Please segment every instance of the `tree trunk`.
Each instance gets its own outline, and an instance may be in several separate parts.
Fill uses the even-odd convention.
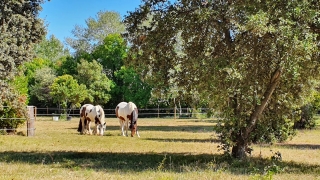
[[[247,156],[246,151],[247,153],[248,144],[249,146],[248,138],[246,138],[246,133],[242,132],[246,130],[244,127],[236,136],[236,145],[232,147],[232,151],[231,153],[232,157],[236,158],[240,158],[242,159],[246,157]]]
[[[266,107],[268,102],[272,95],[280,80],[282,69],[278,68],[273,74],[270,81],[269,85],[268,85],[266,90],[261,101],[261,104],[255,106],[254,110],[249,119],[247,126],[241,129],[240,132],[236,132],[236,143],[237,144],[232,147],[232,156],[236,158],[241,158],[241,159],[246,157],[246,153],[250,151],[250,148],[248,147],[251,142],[250,143],[249,136],[250,134],[253,130],[257,123],[260,116]]]

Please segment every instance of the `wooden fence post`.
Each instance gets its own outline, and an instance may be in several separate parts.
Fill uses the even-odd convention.
[[[35,134],[35,128],[36,112],[36,107],[34,106],[27,106],[28,115],[29,117],[27,123],[27,136],[34,136]]]

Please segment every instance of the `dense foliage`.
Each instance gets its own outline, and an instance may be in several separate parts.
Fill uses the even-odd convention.
[[[127,56],[128,46],[126,42],[119,33],[124,31],[124,26],[120,19],[120,15],[116,13],[107,11],[105,12],[99,12],[96,19],[90,18],[86,20],[88,27],[80,30],[92,33],[84,38],[85,34],[77,34],[71,42],[79,42],[85,39],[85,44],[90,45],[91,51],[86,51],[75,48],[75,52],[71,55],[61,42],[52,35],[48,39],[44,38],[34,49],[37,57],[31,62],[25,64],[24,68],[24,72],[27,78],[30,104],[40,107],[52,107],[57,106],[61,108],[72,107],[76,108],[76,105],[87,103],[99,104],[107,108],[113,108],[121,101],[134,101],[140,108],[148,106],[150,95],[151,87],[142,81],[140,77],[132,67],[128,67],[124,64],[124,60]],[[83,101],[74,104],[63,95],[56,96],[51,87],[56,79],[66,75],[71,76],[77,83],[80,87],[85,87],[87,94]],[[71,94],[71,91],[78,91],[73,88],[65,94]],[[76,26],[74,32],[78,30],[79,26]]]
[[[85,85],[81,84],[79,85],[77,81],[70,75],[63,75],[54,79],[54,81],[50,87],[50,94],[53,98],[53,101],[56,102],[59,107],[61,106],[65,111],[64,113],[67,113],[66,110],[70,105],[70,108],[75,107],[80,107],[80,103],[84,101],[88,96],[88,91],[85,86]]]
[[[40,0],[21,0],[19,1],[5,0],[0,1],[0,98],[0,117],[21,117],[26,116],[26,97],[20,94],[11,82],[18,73],[21,68],[18,68],[25,62],[30,61],[33,57],[33,47],[35,43],[39,42],[45,33],[45,30],[41,19],[38,18],[38,14],[41,9],[40,4],[44,1]],[[16,124],[11,121],[5,123],[6,129],[17,125]],[[1,122],[3,127],[4,122]],[[25,122],[23,121],[19,123]]]
[[[127,40],[131,42],[130,64],[138,68],[138,72],[162,92],[166,92],[168,87],[175,85],[188,93],[199,93],[201,99],[210,99],[209,104],[219,112],[218,116],[220,120],[216,130],[221,140],[223,149],[234,157],[245,157],[250,144],[258,140],[269,142],[273,139],[284,140],[292,133],[290,123],[297,120],[298,113],[291,113],[304,103],[304,97],[308,95],[313,88],[315,79],[319,78],[320,3],[316,0],[300,1],[249,1],[179,0],[174,2],[161,0],[144,0],[144,5],[127,16],[125,20],[127,27]],[[183,94],[183,90],[178,93]]]

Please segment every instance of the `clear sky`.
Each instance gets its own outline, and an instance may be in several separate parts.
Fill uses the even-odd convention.
[[[43,9],[40,13],[40,18],[44,19],[45,23],[48,25],[48,33],[47,37],[53,35],[57,38],[63,43],[66,42],[63,40],[67,37],[73,37],[71,32],[74,28],[76,24],[77,25],[85,26],[85,20],[92,16],[94,19],[99,11],[114,11],[119,13],[123,18],[127,13],[129,11],[133,11],[141,5],[141,0],[50,0],[41,5]]]

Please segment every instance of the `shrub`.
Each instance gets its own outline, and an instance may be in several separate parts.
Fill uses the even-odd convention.
[[[8,100],[4,101],[4,105],[0,110],[0,128],[2,131],[1,135],[2,134],[9,133],[15,133],[16,131],[15,129],[19,127],[24,124],[26,120],[25,118],[27,114],[27,112],[25,106],[26,97],[24,96],[17,96],[16,95],[17,99],[11,101],[7,99]]]

